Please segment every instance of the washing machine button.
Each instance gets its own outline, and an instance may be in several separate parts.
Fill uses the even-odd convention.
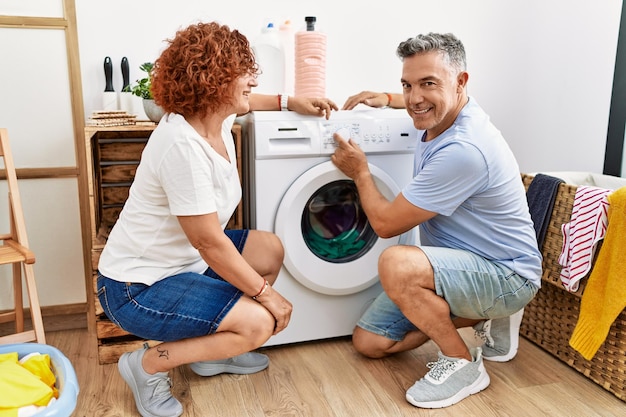
[[[346,127],[341,127],[334,132],[339,135],[342,140],[348,141],[352,136],[351,131]]]

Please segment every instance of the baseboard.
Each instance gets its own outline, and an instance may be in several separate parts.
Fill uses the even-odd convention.
[[[45,332],[54,331],[87,328],[87,317],[88,307],[87,303],[70,304],[51,306],[46,306],[41,308]],[[13,333],[15,329],[13,322],[0,323],[0,336]],[[32,328],[30,320],[30,309],[26,307],[24,311],[25,319],[25,327],[28,329]]]

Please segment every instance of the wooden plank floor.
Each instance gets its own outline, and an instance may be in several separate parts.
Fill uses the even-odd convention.
[[[206,378],[195,375],[184,365],[171,373],[175,395],[184,405],[184,416],[201,417],[215,416],[226,417],[285,417],[289,416],[324,417],[467,416],[490,416],[609,417],[626,415],[626,404],[525,339],[520,340],[520,350],[516,358],[508,363],[485,362],[491,378],[491,385],[484,391],[448,408],[436,410],[418,409],[406,403],[405,390],[427,371],[426,363],[436,358],[436,347],[431,342],[416,350],[381,360],[366,359],[354,351],[349,338],[337,339],[261,349],[271,358],[268,370],[252,375],[221,375]],[[98,365],[96,344],[84,329],[47,332],[48,343],[60,349],[73,362],[81,388],[74,417],[123,417],[138,416],[131,392],[118,373],[116,364]],[[476,344],[470,329],[464,329],[461,334],[471,344]]]

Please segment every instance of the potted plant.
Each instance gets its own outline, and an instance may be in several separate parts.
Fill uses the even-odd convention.
[[[143,107],[146,114],[151,121],[158,123],[163,115],[164,114],[164,110],[154,102],[151,90],[151,72],[154,66],[153,62],[146,62],[139,67],[141,71],[145,72],[146,76],[136,81],[136,84],[131,89],[132,94],[142,98]]]

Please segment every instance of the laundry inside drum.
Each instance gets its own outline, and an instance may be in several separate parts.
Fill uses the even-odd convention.
[[[304,240],[308,248],[318,257],[328,262],[339,263],[349,262],[360,257],[369,251],[376,241],[377,237],[370,225],[360,202],[355,183],[350,180],[338,180],[325,185],[316,191],[308,200],[303,211],[301,225]]]

